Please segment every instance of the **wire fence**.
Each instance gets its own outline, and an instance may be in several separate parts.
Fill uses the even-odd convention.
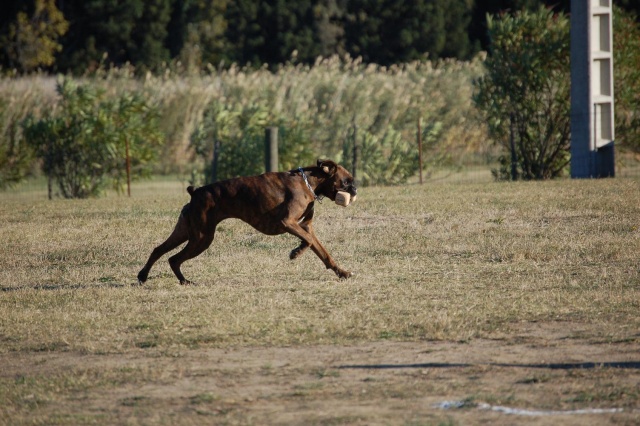
[[[458,168],[451,168],[427,169],[423,170],[423,185],[441,185],[490,184],[496,182],[491,170],[497,169],[497,165],[476,165]],[[149,179],[132,183],[131,197],[154,194],[159,196],[185,193],[186,187],[190,184],[189,177],[185,175],[156,175]],[[42,176],[28,179],[13,187],[0,192],[0,203],[4,200],[31,200],[35,201],[48,199],[48,183],[46,178]],[[632,156],[616,162],[615,178],[626,179],[640,179],[640,161]],[[117,191],[113,189],[107,189],[102,195],[108,197],[127,197],[127,191]],[[406,183],[406,185],[419,185],[419,179],[417,175]],[[53,197],[58,197],[54,183],[53,188]],[[567,177],[559,179],[570,179]]]

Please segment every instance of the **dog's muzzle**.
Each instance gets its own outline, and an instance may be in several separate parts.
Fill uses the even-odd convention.
[[[335,197],[336,204],[346,207],[347,206],[355,201],[357,197],[357,189],[352,185],[347,186],[349,187],[344,187],[339,190],[338,191]]]
[[[355,201],[355,199],[357,195],[357,189],[355,185],[353,184],[351,184],[344,188],[343,191],[347,192],[351,195],[352,201]]]

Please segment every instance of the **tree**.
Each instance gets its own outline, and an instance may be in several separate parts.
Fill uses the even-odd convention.
[[[172,58],[177,58],[189,69],[199,68],[206,64],[218,65],[223,58],[225,43],[224,35],[227,28],[225,14],[229,0],[176,0],[173,5],[172,17],[168,27],[168,45]]]
[[[253,103],[245,106],[237,104],[230,105],[214,101],[205,109],[202,120],[191,136],[191,143],[197,154],[205,161],[204,174],[203,178],[198,178],[199,170],[194,171],[192,178],[194,184],[202,184],[234,177],[259,174],[264,171],[264,130],[269,121],[269,114],[267,108],[263,105]],[[216,171],[213,170],[214,156],[218,162]]]
[[[247,0],[237,0],[229,4],[225,16],[228,24],[225,36],[228,43],[227,57],[230,61],[242,64],[252,64],[258,66],[264,63],[275,65],[287,62],[295,52],[299,61],[308,63],[313,61],[321,53],[314,34],[314,11],[311,0],[302,0],[294,2],[288,2],[284,0],[265,0],[261,1]]]
[[[565,15],[541,8],[534,12],[520,12],[487,18],[490,40],[490,52],[485,64],[487,71],[486,75],[475,82],[476,90],[474,100],[479,109],[485,114],[491,135],[506,151],[502,159],[502,169],[494,174],[499,178],[546,179],[562,175],[569,161],[570,133],[570,110],[569,93],[570,85],[569,48],[570,44],[569,21]],[[509,170],[509,162],[518,169]]]
[[[474,54],[478,52],[480,47],[478,43],[473,43],[470,38],[469,30],[471,23],[474,0],[460,0],[462,1],[449,2],[446,9],[445,18],[445,44],[440,54],[441,57],[450,57],[462,59],[468,59]]]
[[[129,53],[129,59],[140,71],[153,70],[159,70],[163,64],[168,63],[171,59],[166,43],[168,34],[167,30],[171,15],[171,7],[174,0],[145,0],[142,14],[136,22],[131,34],[132,38],[131,43],[128,47]]]
[[[415,60],[428,56],[434,59],[459,55],[466,59],[473,51],[467,32],[473,3],[467,0],[420,0],[413,2],[399,2],[392,0],[355,0],[348,2],[345,29],[346,49],[353,57],[362,56],[364,62],[372,62],[384,65]]]
[[[616,134],[616,141],[623,147],[640,153],[640,26],[635,15],[631,12],[626,12],[618,7],[614,7],[613,22],[614,85]]]
[[[336,54],[343,55],[346,53],[344,46],[344,27],[342,23],[345,15],[345,7],[337,0],[318,0],[313,4],[314,32],[317,45],[318,43],[319,55],[325,57],[329,57]]]
[[[104,94],[88,86],[79,86],[66,79],[61,79],[57,88],[61,98],[60,110],[53,115],[39,119],[28,117],[23,124],[24,137],[42,161],[43,170],[50,179],[56,182],[63,198],[85,198],[99,195],[107,184],[111,182],[115,189],[122,190],[127,177],[130,162],[134,177],[147,175],[148,167],[155,154],[154,147],[160,143],[161,137],[157,127],[157,113],[134,94],[126,94],[116,99],[105,99]]]
[[[70,31],[63,40],[64,49],[59,57],[59,64],[62,69],[80,73],[97,68],[105,61],[117,65],[121,65],[130,60],[128,53],[128,48],[137,19],[141,17],[144,10],[144,4],[142,0],[135,0],[124,2],[97,0],[65,0],[63,11],[71,22]]]
[[[67,32],[69,26],[62,13],[55,5],[55,0],[35,0],[33,10],[30,14],[26,11],[22,10],[17,13],[15,20],[8,25],[8,31],[0,37],[0,43],[3,47],[5,59],[9,67],[27,73],[40,67],[51,67],[55,61],[55,55],[63,48],[58,39]]]
[[[500,15],[504,13],[512,13],[525,10],[532,12],[543,6],[550,8],[557,12],[570,13],[570,0],[475,0],[474,3],[471,22],[469,28],[469,36],[472,41],[480,45],[483,50],[487,50],[489,46],[489,41],[486,23],[486,15]],[[631,2],[636,0],[627,0]],[[625,0],[616,0],[619,1],[627,1]]]
[[[121,1],[89,0],[65,0],[63,10],[71,23],[69,34],[62,40],[64,48],[59,57],[60,69],[82,73],[94,69],[104,63],[120,66],[129,62],[141,70],[157,70],[162,63],[171,60],[167,46],[167,30],[171,16],[171,6],[174,0],[137,0]]]
[[[636,22],[640,23],[640,3],[636,0],[615,0],[615,7],[618,7],[632,13],[632,15],[627,16],[636,20]]]

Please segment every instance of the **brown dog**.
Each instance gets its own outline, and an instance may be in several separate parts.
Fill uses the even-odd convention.
[[[144,283],[153,264],[163,255],[187,241],[187,245],[178,253],[169,258],[169,264],[181,284],[191,284],[181,273],[180,267],[183,262],[197,256],[209,247],[214,238],[216,227],[223,219],[238,218],[249,224],[262,233],[269,235],[289,233],[301,239],[301,244],[290,253],[290,259],[295,259],[310,247],[324,263],[327,269],[331,269],[341,278],[349,278],[352,274],[339,267],[316,237],[312,226],[314,203],[319,197],[326,197],[334,201],[338,191],[344,191],[355,197],[357,192],[352,175],[343,167],[330,160],[318,160],[317,165],[284,172],[270,172],[257,176],[236,178],[218,182],[195,189],[191,186],[187,188],[192,200],[184,206],[174,230],[165,242],[154,249],[145,265],[137,275],[139,283]]]

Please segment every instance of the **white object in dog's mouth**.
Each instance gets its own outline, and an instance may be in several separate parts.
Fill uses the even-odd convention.
[[[335,203],[341,206],[345,207],[352,203],[356,200],[357,196],[355,196],[351,197],[350,193],[343,191],[338,191],[335,198]]]

